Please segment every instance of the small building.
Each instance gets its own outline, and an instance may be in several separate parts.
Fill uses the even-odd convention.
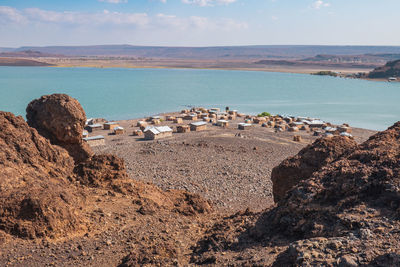
[[[82,136],[84,137],[82,138],[85,138],[89,136],[89,134],[87,130],[83,130]]]
[[[125,131],[123,127],[115,127],[114,130],[114,134],[117,135],[124,134]]]
[[[180,133],[185,133],[190,132],[190,126],[188,125],[179,125],[181,126],[177,126],[177,132]]]
[[[119,124],[116,122],[106,122],[105,124],[104,122],[103,128],[104,126],[104,130],[112,130],[117,127],[119,127]]]
[[[100,135],[96,136],[83,138],[83,139],[87,144],[88,142],[88,145],[93,147],[94,146],[98,146],[105,145],[105,140],[104,136]]]
[[[175,116],[169,115],[167,117],[166,115],[166,120],[169,121],[174,121],[175,120]]]
[[[189,114],[185,115],[184,119],[187,120],[189,120],[196,121],[198,118],[197,114]]]
[[[253,123],[257,124],[261,124],[267,121],[268,120],[264,117],[257,117],[253,118]]]
[[[159,119],[152,119],[151,122],[151,124],[156,125],[160,125],[161,124],[161,120]]]
[[[344,132],[340,133],[340,136],[351,138],[353,138],[352,134],[351,134],[347,132]]]
[[[220,112],[220,108],[211,108],[209,111],[209,113],[219,113]]]
[[[217,121],[216,125],[222,127],[228,127],[229,125],[229,121],[225,120],[217,120]]]
[[[172,136],[172,134],[173,130],[169,127],[167,126],[163,126],[153,127],[149,126],[143,131],[145,136],[145,139],[150,140],[160,139],[163,138]]]
[[[87,128],[88,132],[93,132],[95,130],[99,130],[103,128],[104,127],[100,124],[91,124],[93,125],[88,125]]]
[[[148,125],[148,123],[144,121],[138,121],[137,123],[137,127],[147,127]]]
[[[289,127],[288,130],[290,132],[298,132],[299,130],[299,128],[297,127]]]
[[[322,128],[324,125],[326,123],[320,120],[314,120],[308,121],[309,120],[303,122],[308,125],[311,128]]]
[[[178,123],[179,124],[183,123],[183,118],[181,117],[176,117],[174,121],[174,123]]]
[[[141,130],[134,130],[133,132],[133,136],[142,136],[143,135],[143,131]]]
[[[240,130],[244,130],[248,129],[252,127],[252,124],[248,123],[238,123],[238,129]]]
[[[190,130],[193,131],[201,131],[206,130],[207,126],[207,123],[203,121],[198,122],[190,123]]]

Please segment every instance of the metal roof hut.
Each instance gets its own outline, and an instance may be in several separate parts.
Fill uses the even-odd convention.
[[[161,126],[157,127],[147,127],[144,131],[145,139],[148,140],[152,140],[159,139],[172,136],[172,134],[173,130],[170,127],[166,126]]]
[[[90,137],[84,138],[82,139],[92,147],[95,146],[105,145],[105,140],[104,136],[99,135],[97,136]]]
[[[118,123],[116,122],[106,122],[105,124],[104,122],[103,128],[104,126],[104,130],[113,130],[117,127],[119,127]]]
[[[193,131],[201,131],[206,130],[207,126],[207,123],[203,121],[198,122],[190,123],[190,130]]]

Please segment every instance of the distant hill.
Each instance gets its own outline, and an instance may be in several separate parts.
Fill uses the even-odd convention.
[[[25,57],[64,57],[66,56],[53,54],[38,52],[40,51],[27,50],[23,50],[25,51],[7,52],[0,52],[0,57],[20,57],[18,58]]]
[[[396,77],[400,77],[400,60],[395,60],[397,61],[391,61],[389,62],[384,66],[376,68],[376,69],[369,73],[368,77],[371,78],[383,78]]]
[[[387,54],[373,54],[351,55],[318,55],[314,57],[308,58],[303,59],[302,61],[318,62],[341,63],[381,63],[383,64],[389,61],[400,59],[400,54],[394,54],[391,53]]]
[[[52,65],[47,63],[41,62],[34,60],[25,59],[17,58],[0,58],[0,66],[52,66]]]
[[[373,54],[400,54],[400,46],[316,46],[294,45],[245,46],[231,46],[209,47],[173,47],[151,46],[113,45],[98,45],[94,46],[58,46],[36,47],[21,47],[13,50],[12,52],[19,52],[29,50],[52,54],[60,54],[70,56],[128,56],[152,58],[199,59],[258,59],[262,58],[267,59],[301,59],[309,57],[314,57],[321,54],[332,55],[350,55]]]

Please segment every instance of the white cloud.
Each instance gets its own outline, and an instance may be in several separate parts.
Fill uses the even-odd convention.
[[[312,8],[317,9],[321,9],[323,7],[329,7],[330,5],[330,3],[327,3],[322,0],[318,0],[316,1],[312,4]]]
[[[6,6],[0,6],[0,21],[4,22],[2,23],[10,22],[21,23],[25,23],[26,21],[25,17],[22,15],[20,11],[14,8]]]
[[[160,2],[165,3],[168,1],[166,0],[160,0]]]
[[[127,0],[98,0],[99,2],[103,2],[115,4],[126,3],[129,1]]]
[[[204,7],[205,6],[224,5],[227,5],[236,2],[236,0],[182,0],[183,3],[187,4],[191,4],[200,6]]]
[[[101,12],[96,12],[92,13],[86,12],[76,12],[66,11],[62,12],[45,10],[37,8],[29,8],[20,10],[9,7],[0,7],[0,21],[5,25],[10,23],[17,24],[36,24],[57,25],[61,26],[70,25],[86,27],[93,27],[105,25],[111,25],[117,28],[117,26],[128,26],[145,27],[155,29],[164,29],[169,27],[172,30],[199,30],[224,31],[228,32],[234,30],[247,29],[248,25],[244,22],[239,22],[229,18],[223,18],[213,19],[200,16],[178,17],[174,15],[169,15],[160,13],[154,16],[150,16],[145,13],[127,13],[110,11],[106,9]]]
[[[66,24],[88,25],[105,24],[113,24],[120,25],[124,24],[142,26],[148,24],[149,20],[147,13],[131,13],[111,12],[105,9],[103,12],[97,13],[71,12],[66,11],[64,12],[60,12],[43,10],[38,8],[28,8],[23,11],[24,16],[31,22],[41,22],[45,23]]]
[[[206,17],[196,16],[192,16],[184,18],[180,18],[174,15],[159,14],[156,16],[157,20],[153,23],[159,26],[171,26],[178,29],[183,30],[197,29],[198,30],[219,30],[230,31],[234,30],[247,29],[248,27],[247,23],[242,22],[238,22],[232,19],[226,18],[214,19],[210,19]]]

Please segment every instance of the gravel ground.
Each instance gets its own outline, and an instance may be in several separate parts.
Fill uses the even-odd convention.
[[[248,208],[255,211],[260,211],[273,205],[272,186],[270,175],[273,167],[277,166],[284,159],[295,154],[306,145],[311,143],[316,139],[310,133],[303,131],[295,133],[285,132],[275,133],[273,129],[256,125],[250,129],[242,131],[237,129],[237,123],[244,121],[240,118],[230,122],[228,129],[209,124],[207,130],[201,132],[179,133],[174,133],[172,137],[153,141],[146,141],[141,137],[133,136],[132,132],[137,129],[136,124],[137,120],[120,121],[119,124],[125,128],[126,133],[122,135],[111,135],[105,130],[97,130],[90,135],[103,134],[106,138],[106,145],[93,148],[98,153],[111,153],[117,155],[125,160],[128,171],[132,178],[147,182],[151,182],[164,189],[181,189],[200,194],[213,202],[215,207],[221,212],[231,213]],[[353,134],[359,143],[376,132],[362,129],[353,129]],[[293,142],[293,135],[299,135],[303,138],[301,142]],[[178,126],[170,122],[163,122],[161,125]],[[184,121],[185,125],[191,121]]]

